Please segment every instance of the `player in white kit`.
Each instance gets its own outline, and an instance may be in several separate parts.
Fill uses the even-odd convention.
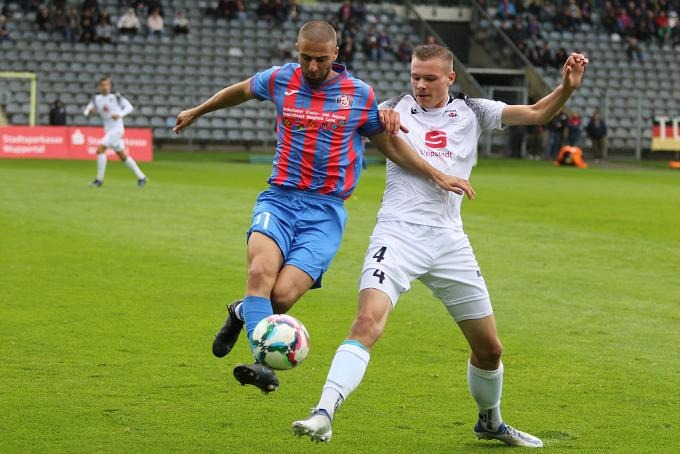
[[[496,439],[510,445],[529,447],[543,447],[542,440],[506,425],[501,416],[500,407],[503,375],[502,346],[498,338],[488,290],[463,227],[460,214],[462,196],[444,192],[430,181],[402,169],[388,159],[386,187],[376,225],[365,257],[361,279],[358,312],[347,338],[336,352],[319,402],[308,418],[293,422],[292,429],[295,434],[308,436],[315,441],[328,441],[332,435],[331,421],[338,407],[361,382],[370,358],[370,350],[382,335],[389,315],[402,293],[409,291],[412,280],[419,279],[441,300],[462,331],[471,349],[468,365],[468,387],[480,410],[474,432],[481,439]],[[580,85],[587,60],[582,54],[572,54],[563,67],[561,85],[534,105],[508,105],[498,101],[449,95],[449,87],[454,83],[453,56],[449,50],[439,45],[423,45],[414,50],[411,66],[412,95],[408,94],[383,103],[381,111],[388,121],[399,121],[408,133],[400,135],[431,164],[444,172],[468,180],[474,163],[478,139],[483,130],[512,125],[542,124],[548,122],[561,108],[574,90]]]
[[[118,93],[111,93],[112,83],[110,77],[102,77],[99,81],[98,86],[100,94],[95,95],[84,110],[84,115],[88,116],[92,113],[98,113],[102,119],[105,135],[97,149],[97,177],[90,185],[94,187],[102,187],[104,179],[107,161],[106,151],[109,147],[114,150],[121,160],[137,176],[137,183],[140,188],[144,186],[148,180],[135,161],[126,151],[123,139],[124,135],[124,125],[123,118],[133,111],[133,107],[129,101]]]

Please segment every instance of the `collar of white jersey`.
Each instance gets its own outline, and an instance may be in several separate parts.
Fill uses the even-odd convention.
[[[420,113],[424,113],[432,115],[440,114],[446,111],[446,110],[454,100],[455,98],[450,95],[449,94],[449,98],[447,102],[444,106],[437,108],[424,108],[420,106],[414,98],[415,103],[415,107],[412,107],[411,112],[413,114],[420,112]]]

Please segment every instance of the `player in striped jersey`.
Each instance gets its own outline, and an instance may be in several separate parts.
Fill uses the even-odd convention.
[[[101,187],[103,183],[107,161],[106,151],[109,147],[114,150],[120,159],[136,175],[138,187],[143,187],[147,182],[147,177],[140,169],[135,161],[126,151],[123,139],[124,135],[124,125],[123,118],[134,110],[131,103],[119,93],[111,93],[112,82],[110,77],[106,76],[99,79],[98,86],[100,93],[94,96],[84,110],[84,115],[88,116],[93,113],[98,113],[102,119],[105,135],[97,149],[97,176],[90,186]]]
[[[502,350],[487,288],[469,241],[464,232],[460,212],[462,197],[441,190],[422,177],[405,171],[388,160],[386,187],[376,225],[366,254],[360,284],[358,312],[347,338],[336,352],[318,403],[309,418],[293,422],[292,429],[295,434],[308,436],[314,441],[328,441],[332,435],[331,421],[336,410],[361,382],[370,359],[370,351],[384,331],[388,317],[402,293],[407,292],[414,279],[422,281],[445,306],[463,333],[471,349],[468,365],[468,387],[478,407],[478,420],[473,430],[479,439],[498,440],[510,445],[536,448],[544,446],[540,439],[507,425],[501,417],[500,405],[503,377]],[[449,87],[454,83],[453,56],[449,50],[439,45],[424,45],[414,50],[411,66],[412,92],[389,101],[380,106],[391,110],[409,132],[404,138],[432,165],[444,172],[468,180],[473,166],[478,140],[482,131],[509,125],[545,124],[557,113],[580,83],[588,60],[581,54],[572,54],[564,65],[561,85],[535,104],[510,106],[498,101],[449,95]]]
[[[364,147],[362,136],[367,137],[396,164],[431,179],[443,190],[474,196],[467,180],[445,174],[422,159],[403,141],[395,136],[398,123],[390,123],[387,134],[382,124],[372,88],[349,74],[342,65],[334,64],[338,52],[336,32],[327,22],[311,21],[300,29],[297,45],[299,63],[273,67],[237,84],[225,88],[197,107],[180,112],[174,131],[179,132],[204,114],[255,99],[272,101],[276,107],[278,141],[268,189],[260,194],[255,205],[247,242],[248,274],[245,297],[229,305],[227,319],[213,341],[213,353],[221,358],[231,351],[244,324],[249,338],[258,322],[272,313],[286,313],[309,288],[317,288],[339,246],[347,217],[343,202],[352,194],[360,173]],[[239,382],[256,386],[266,393],[277,389],[279,381],[273,371],[259,364],[235,366],[234,375]]]

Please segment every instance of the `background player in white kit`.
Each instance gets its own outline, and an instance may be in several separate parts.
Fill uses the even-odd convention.
[[[358,312],[346,341],[337,350],[319,401],[309,418],[293,422],[292,429],[295,434],[308,436],[314,441],[328,441],[332,435],[331,420],[338,407],[361,382],[370,358],[370,350],[382,335],[389,315],[402,293],[408,291],[413,280],[418,278],[442,301],[462,331],[471,348],[468,370],[469,389],[478,406],[479,418],[473,430],[480,439],[498,439],[510,445],[529,447],[543,447],[540,439],[511,427],[503,422],[500,411],[503,371],[501,360],[502,346],[498,338],[488,291],[468,239],[463,230],[460,212],[462,196],[444,192],[430,181],[403,170],[388,159],[386,188],[378,218],[365,258],[360,284]],[[453,56],[449,50],[439,45],[424,45],[414,49],[411,67],[412,95],[405,95],[386,102],[380,107],[393,109],[386,121],[400,121],[409,133],[400,135],[431,164],[448,174],[468,180],[474,162],[478,139],[482,131],[509,125],[545,124],[559,111],[574,90],[580,85],[587,60],[582,54],[572,54],[563,67],[561,85],[534,105],[508,105],[498,101],[449,95],[449,87],[454,83]]]
[[[111,93],[112,83],[110,77],[102,77],[98,83],[100,94],[95,95],[83,112],[86,117],[95,112],[100,114],[105,131],[105,135],[97,149],[97,176],[90,186],[101,187],[104,179],[107,161],[106,151],[109,147],[114,150],[121,160],[136,175],[138,187],[143,187],[147,182],[147,178],[132,157],[127,154],[123,140],[124,134],[124,125],[123,118],[133,111],[133,107],[128,100],[118,93]]]

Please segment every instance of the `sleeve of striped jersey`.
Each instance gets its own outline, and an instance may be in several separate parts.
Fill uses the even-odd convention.
[[[503,102],[499,101],[490,100],[482,98],[465,98],[465,102],[474,113],[480,125],[483,130],[494,129],[502,129],[502,114],[503,110],[507,104]]]
[[[273,82],[272,77],[276,77],[274,73],[279,69],[278,65],[264,71],[256,73],[250,80],[250,93],[260,100],[273,100],[274,95],[272,92]]]
[[[369,98],[366,106],[367,116],[366,120],[359,128],[359,134],[365,137],[376,135],[384,131],[385,129],[379,118],[379,111],[376,99],[372,88],[369,88]]]

